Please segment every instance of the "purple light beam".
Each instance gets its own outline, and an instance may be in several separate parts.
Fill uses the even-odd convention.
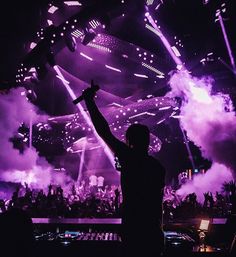
[[[226,46],[229,56],[230,60],[233,70],[233,71],[236,75],[236,68],[234,59],[231,48],[228,37],[226,31],[224,24],[223,19],[220,13],[218,14],[220,15],[218,15],[221,28],[224,38],[224,39]]]
[[[152,26],[151,26],[148,24],[146,24],[146,28],[148,29],[155,34],[160,38],[163,44],[176,64],[178,67],[182,67],[182,70],[184,67],[183,62],[181,60],[176,54],[173,50],[169,42],[158,27],[157,25],[150,14],[150,13],[147,12],[145,15]]]
[[[178,70],[186,70],[183,63],[180,58],[179,59],[180,54],[176,48],[173,49],[170,44],[166,37],[163,34],[156,24],[149,12],[148,11],[145,15],[152,26],[152,27],[147,24],[146,27],[148,29],[152,32],[159,36],[163,44],[169,53],[173,60],[176,64]],[[195,166],[192,154],[186,137],[185,133],[180,125],[181,130],[183,134],[184,139],[186,146],[186,147],[193,169],[195,169]]]
[[[104,142],[97,133],[89,117],[85,111],[80,103],[79,103],[76,105],[84,119],[88,125],[89,126],[91,127],[96,138],[101,145],[104,149],[104,151],[107,156],[113,167],[115,167],[114,161],[114,157],[110,150],[106,145]],[[65,79],[58,66],[56,65],[53,67],[59,77],[62,78],[61,80],[66,89],[73,100],[77,98],[75,94],[71,88],[70,88],[69,84],[64,82],[65,80]]]
[[[81,181],[82,175],[82,171],[84,163],[85,150],[86,148],[87,139],[86,139],[83,144],[82,152],[80,156],[80,162],[79,169],[79,173],[77,181],[79,184]]]

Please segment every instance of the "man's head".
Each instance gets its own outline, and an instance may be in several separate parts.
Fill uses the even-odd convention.
[[[148,151],[148,149],[150,141],[150,133],[148,127],[144,125],[138,124],[133,124],[127,129],[126,134],[126,141],[129,147],[139,151],[144,151],[144,152]]]

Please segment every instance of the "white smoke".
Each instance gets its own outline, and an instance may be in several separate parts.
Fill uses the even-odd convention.
[[[27,183],[32,187],[45,189],[50,183],[56,183],[63,186],[69,179],[65,174],[54,173],[53,168],[46,160],[39,156],[35,148],[27,148],[22,155],[19,150],[14,148],[12,143],[9,139],[13,137],[22,123],[29,125],[31,119],[33,124],[38,122],[42,122],[46,121],[48,117],[37,113],[38,111],[35,106],[30,103],[22,93],[24,90],[20,88],[9,91],[9,94],[1,95],[0,100],[0,176],[0,180],[8,182]]]
[[[235,156],[236,150],[236,118],[232,103],[229,96],[220,93],[213,95],[212,92],[212,80],[208,78],[199,79],[192,76],[188,73],[183,71],[172,75],[169,82],[172,89],[168,96],[177,97],[181,97],[182,101],[182,104],[180,112],[180,126],[186,131],[188,139],[192,141],[195,145],[199,147],[204,157],[212,161],[212,167],[207,171],[206,175],[196,176],[194,177],[193,181],[182,186],[178,193],[190,193],[195,192],[198,194],[198,198],[202,198],[202,193],[210,190],[215,191],[219,191],[223,183],[232,179],[233,177],[232,172],[236,172],[236,160]]]

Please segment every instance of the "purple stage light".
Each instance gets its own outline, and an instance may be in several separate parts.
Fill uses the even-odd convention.
[[[134,73],[134,76],[142,78],[148,78],[148,76],[147,75]]]
[[[93,43],[89,43],[88,46],[95,48],[99,50],[101,50],[105,52],[111,53],[112,52],[110,48],[106,47]]]
[[[84,119],[88,125],[88,126],[92,128],[93,130],[94,135],[98,141],[104,149],[104,151],[113,167],[115,167],[114,161],[114,157],[110,150],[99,136],[96,131],[89,117],[80,103],[79,103],[76,105]],[[73,100],[77,98],[75,94],[71,88],[70,88],[69,84],[65,83],[64,82],[65,79],[58,66],[54,66],[54,69],[59,77],[63,78],[63,80],[61,80],[63,84],[67,90],[72,99]]]
[[[142,66],[143,66],[148,69],[158,74],[159,75],[164,76],[164,73],[155,68],[154,67],[143,62],[142,61]]]
[[[37,44],[35,42],[31,42],[30,47],[30,49],[33,49]]]
[[[62,81],[63,81],[63,83],[69,84],[69,81],[65,80],[64,77],[62,77],[58,75],[55,76]]]
[[[179,118],[182,130],[186,132],[187,139],[191,140],[196,145],[200,148],[204,157],[212,161],[213,163],[212,167],[202,177],[195,179],[189,184],[184,185],[179,191],[179,194],[196,192],[199,198],[203,197],[202,193],[209,191],[216,192],[214,191],[220,190],[223,183],[232,179],[232,171],[236,171],[236,163],[234,155],[236,151],[236,120],[231,101],[226,95],[219,93],[216,95],[212,95],[212,80],[208,79],[197,79],[196,77],[192,77],[187,71],[183,72],[174,73],[170,80],[170,85],[172,90],[169,96],[182,97],[182,105],[180,109],[180,113]],[[225,102],[225,98],[229,99]],[[176,118],[176,116],[171,117]]]
[[[164,107],[160,107],[159,110],[167,110],[171,108],[171,106],[168,106]]]
[[[71,33],[71,34],[77,38],[81,37],[81,35],[82,37],[84,33],[81,31],[77,29],[76,30]]]
[[[174,46],[171,47],[173,51],[177,57],[180,57],[181,55],[178,49]]]
[[[45,115],[38,115],[36,111],[36,107],[29,102],[26,97],[22,97],[22,90],[19,88],[13,90],[7,95],[1,97],[0,102],[0,116],[2,117],[0,127],[0,143],[4,151],[0,151],[0,161],[1,165],[0,170],[0,180],[2,181],[25,184],[24,183],[28,183],[31,188],[35,188],[46,189],[50,183],[65,181],[62,183],[57,184],[64,185],[68,179],[65,174],[53,174],[53,169],[49,163],[41,156],[40,158],[37,152],[32,145],[32,125],[36,123],[39,124],[45,121],[49,118]],[[30,140],[29,144],[30,148],[26,148],[22,154],[17,149],[13,148],[12,144],[8,138],[12,137],[19,128],[19,124],[23,123],[30,126],[30,130],[29,136]],[[24,142],[28,142],[28,137],[24,138]],[[14,104],[10,104],[13,100]],[[4,114],[8,113],[8,115]]]
[[[92,28],[95,29],[101,24],[99,22],[95,20],[91,20],[89,23]]]
[[[51,6],[48,10],[48,12],[52,14],[58,10],[58,7],[54,6]]]
[[[81,52],[80,51],[80,55],[87,59],[91,61],[93,61],[93,58],[92,58],[85,54]]]
[[[192,141],[198,146],[199,146],[205,158],[207,158],[213,161],[213,167],[202,178],[195,179],[183,186],[181,188],[178,193],[183,195],[189,193],[196,192],[199,198],[202,198],[204,192],[220,190],[223,183],[232,179],[232,170],[236,170],[235,158],[232,156],[232,152],[236,152],[236,138],[234,138],[236,134],[236,124],[235,113],[225,112],[224,101],[222,95],[218,96],[211,96],[211,82],[198,79],[190,76],[189,72],[185,68],[180,58],[178,53],[176,53],[167,40],[150,15],[147,16],[147,17],[152,26],[146,24],[146,28],[153,32],[159,37],[177,66],[179,71],[172,76],[170,80],[170,84],[172,89],[172,97],[175,96],[181,97],[183,101],[181,108],[181,112],[179,116],[181,127],[189,157],[193,167],[195,166],[191,152],[188,143],[188,139]],[[232,56],[230,55],[232,65],[234,68],[234,61]],[[231,128],[229,134],[228,127]],[[185,135],[185,130],[187,134],[187,138]],[[223,36],[227,36],[225,32]]]
[[[109,65],[105,65],[105,67],[109,69],[117,72],[121,72],[121,70],[116,68]]]
[[[64,4],[68,6],[82,6],[82,4],[78,1],[64,1]]]
[[[157,35],[161,40],[163,44],[176,64],[177,65],[181,65],[183,68],[184,66],[182,62],[178,56],[176,54],[172,48],[166,37],[163,34],[154,21],[151,15],[149,14],[147,17],[148,20],[152,26],[151,26],[148,24],[146,24],[146,28]]]
[[[223,19],[219,11],[218,16],[221,28],[224,38],[224,39],[226,46],[229,56],[232,67],[235,74],[236,74],[236,69],[235,62],[232,51],[228,37],[226,31],[224,24]]]
[[[152,5],[154,1],[155,0],[147,0],[146,3],[148,5]]]
[[[47,22],[49,26],[52,25],[53,25],[53,24],[52,20],[49,20],[48,18]]]

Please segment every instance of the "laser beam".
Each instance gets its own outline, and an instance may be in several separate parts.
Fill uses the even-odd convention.
[[[232,67],[235,74],[236,74],[236,68],[234,59],[231,47],[229,41],[226,31],[224,24],[223,19],[220,13],[219,12],[218,16],[221,28],[224,38],[224,39],[226,46],[229,56]]]

